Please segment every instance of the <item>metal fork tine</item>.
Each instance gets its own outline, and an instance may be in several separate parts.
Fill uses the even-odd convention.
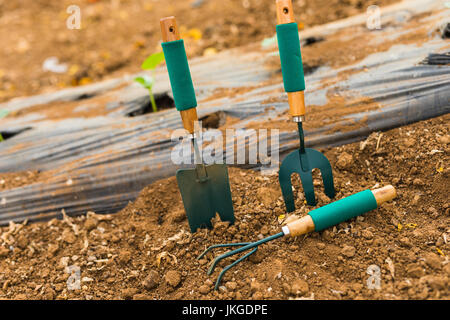
[[[324,190],[326,195],[330,198],[334,198],[335,194],[335,190],[334,185],[332,170],[331,166],[329,162],[328,162],[322,165],[319,169],[320,170],[324,186]]]
[[[301,181],[307,203],[311,205],[315,205],[316,203],[313,180],[312,175],[312,171],[304,172],[299,171],[301,170],[297,170],[300,176]]]

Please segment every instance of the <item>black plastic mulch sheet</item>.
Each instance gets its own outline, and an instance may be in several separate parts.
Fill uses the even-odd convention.
[[[179,115],[174,109],[132,117],[126,115],[139,114],[148,102],[145,91],[128,79],[122,78],[84,87],[13,101],[0,105],[0,109],[14,111],[38,104],[60,101],[80,100],[80,109],[86,102],[82,98],[104,94],[111,99],[105,106],[110,112],[105,116],[85,119],[75,118],[52,121],[39,114],[27,114],[22,117],[7,117],[0,120],[0,131],[12,136],[0,144],[0,172],[15,172],[27,170],[48,171],[49,179],[28,186],[0,192],[0,224],[27,219],[31,221],[60,217],[62,208],[70,215],[79,215],[91,210],[97,213],[114,213],[136,198],[140,190],[155,180],[173,175],[178,167],[170,159],[171,151],[177,143],[170,139],[173,130],[182,127]],[[388,51],[371,55],[359,63],[336,70],[324,66],[307,76],[307,104],[323,105],[327,103],[327,94],[330,90],[347,97],[369,97],[383,105],[381,110],[349,115],[341,120],[342,124],[365,118],[365,126],[346,132],[332,132],[328,126],[306,132],[307,144],[312,147],[332,146],[364,139],[373,131],[385,130],[441,115],[450,112],[450,66],[420,63],[431,53],[443,54],[449,42],[439,37],[431,37],[427,43],[393,46]],[[235,127],[244,128],[251,122],[265,122],[288,110],[287,102],[265,102],[280,101],[281,82],[263,86],[280,71],[265,68],[265,60],[276,52],[275,44],[270,44],[261,50],[235,49],[210,57],[190,60],[190,64],[199,102],[198,114],[202,117],[219,111],[240,119]],[[282,132],[280,134],[280,157],[298,147],[297,132]],[[165,67],[157,70],[155,90],[160,97],[171,94]],[[238,88],[242,87],[254,88],[232,97],[212,99],[217,88]],[[356,71],[344,82],[323,88],[322,80],[335,77],[340,71]],[[399,33],[409,26],[405,23],[396,27],[374,32],[374,41],[382,42],[384,37]],[[259,165],[243,165],[247,167],[256,167]],[[325,27],[324,38],[329,30]],[[127,86],[120,87],[124,83],[131,83]]]

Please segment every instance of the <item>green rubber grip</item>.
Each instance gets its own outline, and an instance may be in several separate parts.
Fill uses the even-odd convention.
[[[167,42],[163,42],[162,45],[168,71],[176,108],[179,111],[188,110],[197,106],[196,98],[185,49],[183,39],[179,40]]]
[[[373,193],[368,189],[345,198],[309,212],[315,226],[315,231],[320,231],[361,215],[377,208],[377,202]]]
[[[285,92],[296,92],[305,90],[305,84],[299,37],[298,27],[297,23],[290,23],[288,24],[281,24],[276,26],[276,30],[282,71]]]

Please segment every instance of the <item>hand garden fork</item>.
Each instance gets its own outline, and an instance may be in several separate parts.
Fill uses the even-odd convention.
[[[292,173],[299,173],[304,191],[306,200],[309,205],[316,205],[312,173],[312,169],[317,168],[320,170],[324,184],[325,194],[330,198],[334,197],[335,193],[332,170],[331,166],[327,158],[323,154],[316,150],[305,147],[304,134],[302,122],[304,121],[306,112],[304,95],[305,85],[298,29],[298,25],[294,21],[293,9],[291,0],[277,0],[277,20],[278,24],[276,28],[285,92],[287,92],[290,109],[290,115],[297,124],[300,142],[300,149],[292,152],[283,160],[279,172],[279,181],[286,207],[288,213],[295,210],[295,206],[291,180]]]

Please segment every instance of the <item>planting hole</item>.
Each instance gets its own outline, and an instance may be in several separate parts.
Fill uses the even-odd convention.
[[[219,112],[212,113],[205,116],[199,119],[202,123],[203,128],[212,129],[217,129],[221,126],[225,124],[226,120],[226,116],[225,112],[221,111],[217,111]]]
[[[304,42],[303,46],[309,46],[316,43],[321,42],[325,40],[326,39],[322,37],[318,37],[310,36],[312,37],[307,37],[305,40],[305,44]]]
[[[2,135],[3,140],[7,140],[27,130],[32,129],[30,128],[24,128],[22,129],[14,130],[8,131],[10,130],[4,131],[0,131],[1,137]]]
[[[140,99],[137,103],[138,106],[125,115],[129,117],[133,117],[140,116],[146,114],[153,113],[151,102],[149,97],[144,97],[146,98]],[[174,101],[166,92],[161,94],[155,94],[155,101],[157,106],[158,112],[162,110],[170,109],[175,107]]]

